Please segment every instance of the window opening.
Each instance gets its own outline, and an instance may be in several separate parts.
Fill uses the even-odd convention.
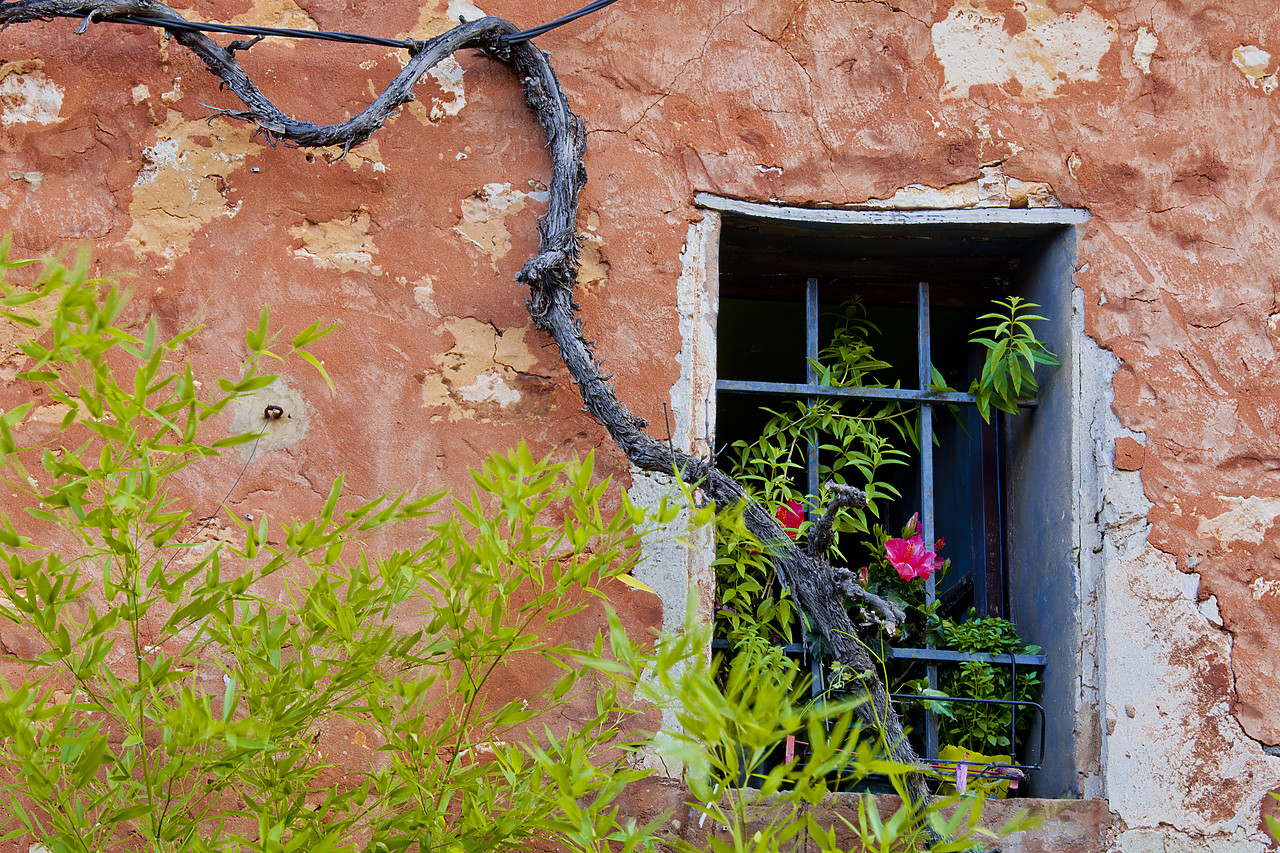
[[[812,406],[823,400],[892,401],[914,410],[918,439],[908,461],[892,474],[902,496],[882,505],[884,527],[895,531],[912,511],[919,511],[919,532],[928,544],[944,529],[954,569],[940,585],[933,574],[925,582],[924,600],[957,615],[971,606],[976,616],[1012,617],[1036,641],[1035,610],[1026,606],[1026,578],[1010,578],[1010,526],[1018,536],[1027,515],[1026,458],[1028,429],[999,414],[984,424],[969,393],[934,390],[930,366],[935,360],[949,387],[964,389],[981,365],[982,349],[967,343],[979,315],[991,310],[991,296],[1063,288],[1061,258],[1073,254],[1068,226],[1088,216],[1082,211],[1055,211],[1040,221],[1017,222],[1019,215],[1044,211],[999,211],[1007,221],[986,222],[988,211],[931,212],[920,217],[845,211],[786,211],[703,196],[698,201],[724,211],[720,259],[719,375],[717,379],[717,447],[760,433],[765,417],[759,407],[799,399]],[[1059,666],[1072,671],[1079,663],[1068,659],[1049,667],[1050,654],[958,652],[923,643],[918,647],[893,647],[895,666],[923,668],[925,683],[935,691],[969,662],[985,662],[1007,670],[1011,696],[971,699],[972,706],[1006,706],[1010,762],[1029,770],[1040,766],[1046,753],[1046,735],[1053,731],[1051,749],[1063,748],[1062,723],[1048,720],[1041,706],[1017,699],[1018,680],[1031,672],[1044,679]],[[867,301],[872,320],[881,326],[876,355],[893,366],[883,372],[886,387],[837,387],[821,384],[814,364],[836,325],[831,315],[844,299],[855,295]],[[810,498],[804,514],[813,523],[821,507],[812,497],[820,493],[821,437],[810,429],[804,440],[803,492]],[[904,717],[914,722],[921,755],[936,760],[941,753],[937,707],[928,702]],[[808,663],[814,696],[823,695],[833,681],[801,624],[797,640],[784,648]],[[1063,760],[1053,759],[1050,780],[1037,792],[1070,793],[1073,779],[1064,786]],[[1054,338],[1069,318],[1069,299],[1055,299]],[[852,569],[864,559],[860,543],[844,549]],[[1025,549],[1015,547],[1015,564],[1026,564]],[[814,217],[808,221],[780,221],[797,213]],[[763,217],[737,216],[744,207]],[[1068,355],[1060,341],[1054,345],[1060,356]]]

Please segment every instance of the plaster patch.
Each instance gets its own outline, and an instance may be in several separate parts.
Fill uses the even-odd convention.
[[[504,409],[520,400],[520,392],[508,383],[501,372],[492,371],[481,375],[470,385],[458,389],[458,396],[466,402],[475,404],[486,402],[494,402]]]
[[[1118,26],[1087,6],[1074,13],[1055,14],[1044,0],[1025,0],[1017,4],[1027,24],[1020,32],[1006,27],[1005,14],[989,9],[984,1],[960,0],[945,19],[931,26],[933,48],[944,70],[945,82],[940,94],[944,97],[968,98],[970,86],[985,84],[1001,86],[1016,80],[1022,97],[1053,96],[1062,84],[1071,81],[1098,81],[1100,62],[1111,46]]]
[[[466,104],[464,81],[464,70],[454,57],[450,56],[433,66],[428,72],[436,81],[442,91],[448,95],[448,100],[436,97],[432,99],[429,116],[432,121],[437,121],[446,116],[456,116]]]
[[[489,183],[461,201],[461,216],[454,230],[467,241],[487,255],[496,270],[496,262],[510,251],[510,234],[505,224],[506,217],[521,210],[529,198],[544,202],[549,196],[544,192],[526,193],[515,189],[508,183]]]
[[[1171,836],[1231,836],[1257,844],[1266,840],[1257,824],[1257,810],[1266,790],[1280,783],[1280,769],[1242,729],[1222,686],[1230,684],[1231,639],[1211,625],[1193,599],[1185,596],[1174,559],[1149,546],[1110,563],[1105,597],[1100,601],[1106,625],[1106,672],[1124,674],[1106,681],[1107,707],[1120,708],[1132,703],[1141,713],[1117,726],[1107,737],[1107,793],[1110,806],[1132,827],[1158,826]],[[1212,779],[1253,780],[1251,785],[1205,784]],[[1139,846],[1112,848],[1128,853]],[[1156,850],[1186,849],[1170,845]]]
[[[299,393],[291,387],[285,378],[281,377],[271,384],[235,401],[229,434],[250,433],[261,434],[256,442],[240,445],[240,459],[246,463],[252,456],[287,448],[301,441],[308,434],[310,422],[310,409]],[[265,408],[272,405],[279,406],[284,410],[284,415],[277,419],[265,418]]]
[[[254,0],[253,5],[249,10],[231,19],[230,24],[279,27],[315,31],[319,29],[317,23],[300,7],[292,0]],[[294,39],[278,39],[274,41],[293,47]]]
[[[20,348],[32,340],[37,328],[0,315],[0,382],[7,384],[14,381],[17,373],[23,370],[28,358]],[[50,312],[46,310],[38,311],[28,307],[15,310],[40,322],[42,326],[49,318]]]
[[[309,159],[314,157],[316,153],[321,153],[330,164],[334,164],[340,160],[354,171],[358,171],[364,164],[369,164],[374,172],[386,172],[386,167],[383,162],[378,139],[371,139],[345,151],[342,146],[334,146],[326,148],[312,148],[306,149]]]
[[[20,170],[10,170],[9,175],[11,180],[25,182],[33,192],[38,190],[44,178],[44,173],[39,171],[32,171],[24,172]]]
[[[137,105],[151,97],[151,92],[148,86],[144,84],[139,84],[131,88],[131,96],[133,104]]]
[[[1144,26],[1140,25],[1132,55],[1135,64],[1145,76],[1151,74],[1151,62],[1158,44],[1158,40],[1154,33]]]
[[[602,248],[602,240],[597,234],[585,233],[581,235],[579,259],[580,265],[577,275],[577,283],[580,288],[587,291],[591,286],[606,282],[610,268],[609,262],[603,257]]]
[[[1232,51],[1232,62],[1243,74],[1251,87],[1258,88],[1269,94],[1277,88],[1277,78],[1275,74],[1267,72],[1271,65],[1271,57],[1270,53],[1255,45],[1240,45]]]
[[[296,239],[302,239],[302,247],[293,251],[294,257],[309,259],[317,266],[347,272],[358,271],[380,276],[382,269],[373,263],[373,257],[378,251],[370,234],[371,220],[368,209],[362,208],[354,211],[347,217],[317,223],[305,218],[302,225],[289,228],[289,233]]]
[[[423,310],[432,315],[439,316],[439,309],[434,299],[433,282],[429,274],[425,275],[414,283],[413,292],[414,301]]]
[[[1220,628],[1224,626],[1217,597],[1211,594],[1205,601],[1199,603],[1198,608],[1200,611],[1210,623]]]
[[[1202,539],[1215,538],[1222,546],[1227,547],[1233,542],[1261,543],[1266,532],[1280,515],[1280,498],[1268,498],[1252,496],[1247,498],[1237,497],[1218,497],[1221,501],[1232,508],[1212,518],[1202,518],[1197,529],[1197,536]]]
[[[956,209],[986,207],[1039,208],[1061,206],[1049,183],[1026,181],[1005,177],[1002,167],[996,165],[982,168],[978,178],[937,188],[919,184],[908,185],[898,190],[890,197],[870,200],[854,206],[859,209],[882,210],[907,210]]]
[[[418,20],[408,32],[399,34],[400,38],[408,37],[419,40],[426,40],[442,34],[453,28],[457,22],[456,18],[451,19],[448,15],[437,13],[433,4],[426,4],[420,10]],[[394,52],[403,67],[408,61],[407,52],[398,49]]]
[[[538,362],[525,340],[526,329],[509,327],[500,334],[488,323],[469,317],[446,317],[441,328],[453,337],[454,343],[447,352],[432,357],[438,371],[419,374],[423,406],[431,408],[443,407],[450,422],[456,422],[462,419],[487,420],[477,412],[477,407],[492,403],[505,410],[523,400],[519,379]]]
[[[169,269],[177,257],[186,253],[195,234],[218,216],[234,216],[239,209],[227,200],[226,178],[244,166],[245,157],[258,154],[263,147],[252,142],[253,127],[242,123],[233,124],[219,119],[184,121],[179,113],[171,110],[157,131],[158,141],[142,152],[142,166],[135,181],[129,211],[134,220],[124,240],[139,258],[149,254],[164,258]]]
[[[29,414],[26,420],[27,423],[40,423],[57,426],[61,423],[70,410],[68,405],[61,403],[56,403],[35,408]]]
[[[976,207],[980,199],[978,181],[976,180],[954,184],[939,188],[931,187],[921,184],[910,184],[898,190],[890,197],[882,199],[871,199],[858,207],[869,209],[896,209],[900,210],[921,209],[946,209]]]
[[[487,16],[484,11],[469,0],[450,0],[447,7],[446,15],[452,20],[457,21],[465,17],[466,20],[471,21]]]
[[[1254,600],[1260,601],[1266,596],[1270,596],[1275,597],[1280,594],[1280,581],[1260,577],[1254,579],[1250,584],[1251,595]]]
[[[432,96],[429,104],[415,100],[408,104],[408,112],[425,125],[433,124],[448,116],[456,116],[466,105],[464,78],[464,70],[454,57],[449,56],[428,70],[427,74],[433,78],[443,93],[443,96]],[[406,33],[402,33],[399,37],[427,40],[450,30],[458,24],[458,16],[453,14],[453,6],[446,15],[437,14],[433,8],[424,8],[420,13],[417,23]],[[394,54],[402,67],[407,64],[409,57],[406,51],[398,50]],[[475,19],[464,10],[463,14],[470,20]],[[483,18],[483,12],[474,16]]]
[[[0,124],[7,126],[23,123],[52,124],[61,120],[60,113],[65,91],[42,72],[43,63],[39,60],[24,60],[0,64]]]

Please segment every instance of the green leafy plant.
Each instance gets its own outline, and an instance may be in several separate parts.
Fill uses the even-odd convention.
[[[980,376],[971,383],[970,392],[976,398],[979,411],[985,422],[989,421],[991,406],[1010,414],[1017,414],[1018,398],[1033,397],[1040,392],[1035,376],[1035,367],[1040,364],[1057,365],[1059,360],[1035,334],[1030,322],[1046,320],[1042,316],[1027,312],[1040,306],[1014,296],[993,302],[1001,310],[983,315],[978,319],[992,321],[990,325],[979,328],[969,341],[982,345],[986,351]]]
[[[882,502],[900,495],[879,473],[884,466],[905,464],[906,456],[883,434],[886,427],[900,437],[913,436],[908,411],[892,401],[878,406],[846,400],[825,400],[812,403],[799,401],[778,410],[764,409],[771,416],[757,440],[734,442],[731,473],[763,503],[781,515],[800,514],[808,501],[803,484],[804,458],[811,437],[820,443],[820,481],[854,485],[866,491],[868,507],[842,511],[836,521],[833,554],[840,555],[840,534],[869,534]],[[727,508],[717,515],[717,546],[715,566],[719,599],[716,614],[717,636],[737,639],[754,632],[787,642],[795,641],[795,609],[790,599],[779,591],[771,562],[762,545],[743,528],[734,508]],[[859,300],[851,300],[844,305],[831,340],[812,364],[819,383],[840,387],[884,387],[873,375],[889,365],[876,357],[868,337],[876,331]],[[790,531],[796,537],[806,534],[809,522],[798,519]]]
[[[1014,744],[1014,711],[1011,705],[965,702],[931,702],[929,706],[939,714],[939,737],[941,742],[981,753],[1007,752]],[[1038,697],[1041,685],[1039,672],[1028,667],[1019,668],[1015,678],[1008,664],[971,660],[941,670],[938,692],[947,696],[989,700],[1034,702]],[[971,609],[964,621],[958,622],[935,615],[931,616],[928,640],[940,649],[969,653],[1010,654],[1040,654],[1040,647],[1023,643],[1011,621],[997,617],[977,617]],[[1016,733],[1020,738],[1029,730],[1033,717],[1025,708],[1019,708]],[[924,679],[908,682],[905,689],[924,695],[933,695]]]
[[[1280,818],[1277,818],[1275,814],[1269,813],[1264,813],[1263,816],[1266,830],[1274,841],[1280,842]],[[1269,796],[1280,803],[1280,794],[1270,791]]]
[[[180,352],[192,329],[164,341],[154,321],[124,322],[125,294],[88,276],[84,255],[73,266],[10,260],[7,243],[0,248],[0,312],[30,329],[22,380],[66,411],[55,439],[23,447],[25,403],[0,416],[0,444],[12,488],[26,493],[28,520],[0,520],[0,616],[17,626],[36,647],[19,682],[0,686],[0,794],[19,827],[9,834],[50,851],[517,851],[545,841],[573,850],[633,850],[649,844],[647,831],[622,819],[611,801],[639,774],[624,762],[637,739],[628,698],[648,657],[628,643],[617,619],[582,648],[564,639],[563,623],[603,597],[602,587],[635,565],[641,515],[626,503],[613,514],[600,508],[609,484],[594,479],[591,461],[553,464],[522,446],[474,471],[472,495],[449,504],[442,494],[349,499],[340,476],[310,518],[256,522],[192,505],[174,475],[184,471],[211,478],[227,470],[222,451],[255,440],[261,431],[209,439],[213,417],[276,378],[258,371],[264,358],[300,355],[331,328],[314,324],[276,353],[267,311],[248,336],[243,375],[206,394]],[[518,696],[498,688],[512,671],[533,676]]]
[[[808,685],[797,664],[776,648],[759,642],[746,644],[731,657],[712,662],[670,646],[659,651],[658,679],[650,685],[656,699],[674,708],[680,726],[670,733],[670,754],[684,759],[698,830],[664,841],[681,853],[774,853],[800,847],[834,852],[850,849],[903,853],[970,850],[985,842],[1031,825],[1025,814],[1019,814],[995,833],[980,826],[982,800],[940,797],[916,811],[906,804],[904,777],[913,769],[883,759],[874,738],[864,737],[847,701],[807,701]],[[857,795],[823,815],[816,807],[830,792],[851,787],[871,773],[887,777],[903,801],[885,812],[874,794]],[[809,751],[786,754],[788,737],[808,743]],[[704,640],[695,629],[688,631],[694,649]],[[688,663],[681,666],[662,664],[664,654]],[[857,838],[852,849],[843,839]]]
[[[974,620],[958,623],[941,617],[939,601],[927,602],[922,579],[933,573],[941,583],[951,563],[939,554],[945,541],[923,543],[916,515],[894,537],[879,520],[881,505],[901,496],[884,478],[885,466],[906,463],[906,445],[920,446],[913,408],[892,403],[879,407],[863,402],[828,400],[763,410],[770,416],[758,439],[734,443],[734,474],[776,513],[785,530],[796,538],[807,534],[809,522],[800,517],[807,498],[802,480],[808,441],[818,439],[821,477],[865,488],[870,504],[867,510],[847,513],[838,520],[831,560],[853,567],[863,588],[900,607],[907,616],[894,635],[861,637],[873,655],[884,663],[886,679],[900,690],[918,693],[941,716],[942,741],[976,750],[1009,748],[1011,711],[1008,706],[944,701],[946,695],[988,699],[1035,699],[1040,676],[1029,668],[1019,673],[1016,692],[1005,668],[975,661],[944,669],[943,683],[930,689],[907,661],[892,661],[892,646],[934,645],[969,653],[1037,652],[1019,641],[1011,624],[1003,620]],[[729,512],[717,517],[717,633],[736,650],[755,640],[794,643],[799,632],[794,605],[776,583],[768,553]],[[983,417],[989,419],[991,406],[1016,413],[1018,398],[1037,393],[1034,366],[1058,363],[1029,325],[1044,318],[1029,312],[1038,306],[1011,296],[994,302],[1001,311],[985,314],[971,340],[987,349],[981,376],[970,386]],[[879,332],[867,318],[864,306],[856,299],[844,304],[829,344],[811,364],[819,383],[835,386],[885,387],[875,376],[891,366],[877,357],[870,340]],[[839,533],[855,536],[866,549],[865,564],[858,570],[840,551]],[[931,390],[951,391],[941,373],[931,365]],[[911,563],[889,556],[890,542],[900,550],[915,547]],[[1018,733],[1025,734],[1032,714],[1020,713]]]

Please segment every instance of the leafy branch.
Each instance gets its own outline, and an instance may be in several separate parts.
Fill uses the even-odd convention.
[[[980,377],[971,383],[970,392],[976,399],[981,417],[989,423],[991,406],[1010,414],[1017,414],[1019,398],[1035,397],[1039,392],[1034,370],[1037,365],[1058,365],[1058,359],[1036,335],[1030,325],[1031,321],[1045,321],[1045,317],[1028,312],[1040,306],[1015,296],[994,301],[1003,310],[982,315],[978,320],[992,320],[991,324],[976,330],[969,342],[982,345],[986,350]]]

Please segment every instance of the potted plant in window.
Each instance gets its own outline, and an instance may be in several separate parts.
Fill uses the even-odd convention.
[[[929,757],[948,761],[957,779],[971,763],[981,768],[1011,764],[1018,738],[1026,735],[1032,715],[1017,712],[1018,703],[1033,702],[1041,675],[1030,666],[1013,667],[1014,655],[1035,656],[1040,650],[1022,643],[1009,621],[945,608],[927,580],[944,578],[951,562],[938,556],[944,541],[926,542],[918,512],[893,537],[883,528],[882,511],[904,499],[886,472],[909,461],[911,446],[919,453],[918,405],[888,399],[880,389],[895,390],[876,377],[891,366],[877,357],[870,342],[877,333],[860,301],[845,303],[827,346],[809,364],[812,384],[876,390],[865,398],[812,398],[762,410],[769,416],[757,439],[735,441],[733,474],[771,508],[792,538],[804,537],[823,499],[806,494],[815,480],[854,485],[866,491],[867,508],[841,514],[829,556],[835,565],[858,566],[840,547],[866,548],[870,557],[858,572],[863,588],[897,604],[908,616],[892,635],[865,634],[861,639],[884,664],[886,681],[925,712],[922,727],[931,733]],[[806,635],[785,590],[779,589],[767,553],[731,516],[721,516],[717,544],[716,632],[722,646],[733,648],[752,638],[778,643],[800,655],[822,655],[817,639]],[[1016,412],[1020,397],[1036,393],[1034,366],[1055,360],[1030,329],[1032,304],[1010,297],[978,320],[987,321],[970,340],[985,349],[982,371],[969,388],[968,400],[987,421],[992,408]],[[930,390],[956,393],[929,364]],[[814,689],[825,689],[818,674]]]

